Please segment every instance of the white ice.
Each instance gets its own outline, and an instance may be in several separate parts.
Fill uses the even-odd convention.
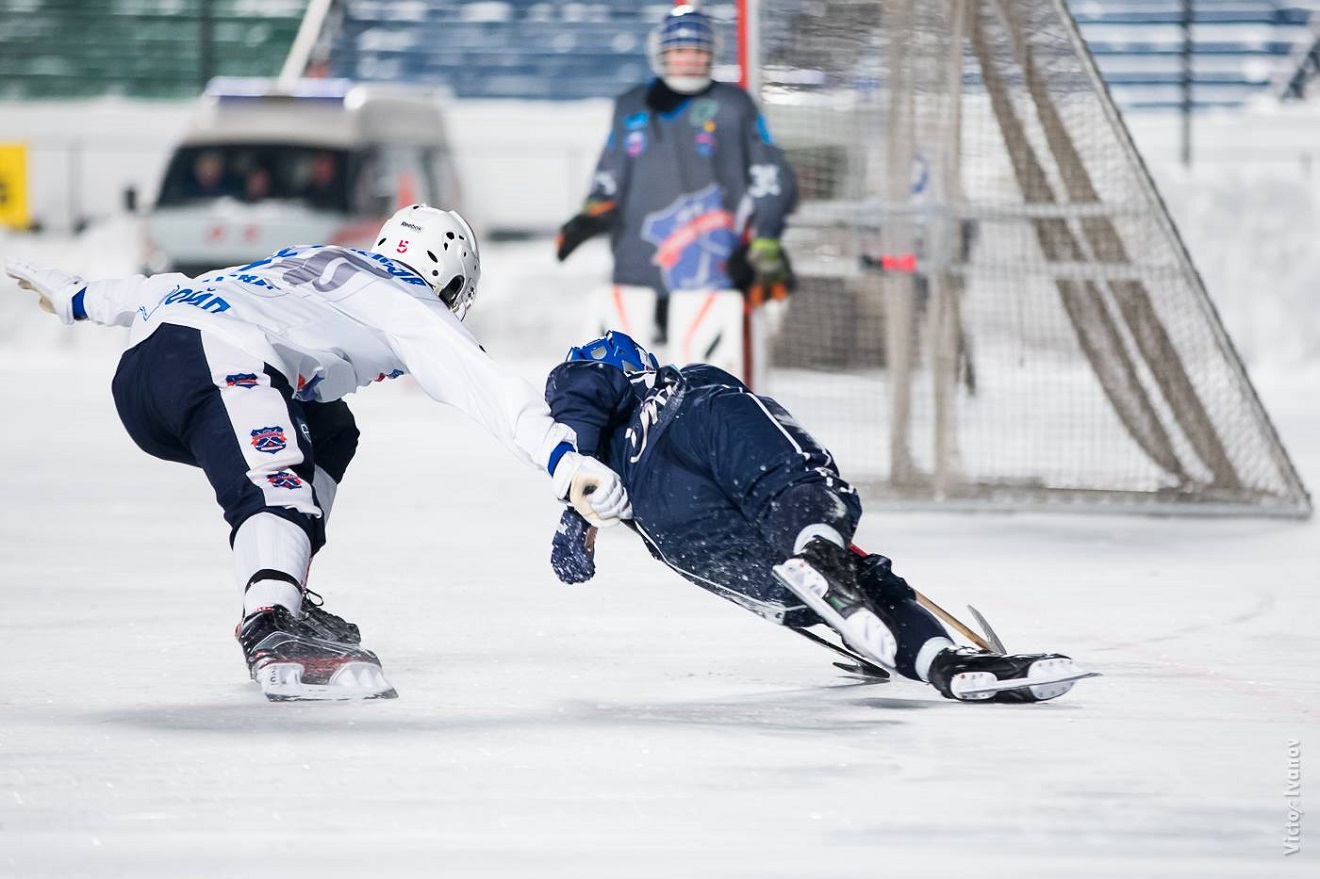
[[[371,388],[353,398],[363,437],[311,579],[333,610],[359,623],[401,697],[365,704],[268,704],[248,680],[232,632],[238,611],[222,521],[201,473],[145,457],[119,427],[108,387],[122,335],[96,327],[63,328],[0,286],[0,536],[0,876],[11,877],[630,877],[1267,877],[1320,875],[1320,813],[1301,817],[1301,853],[1285,856],[1291,740],[1300,741],[1301,806],[1318,805],[1320,632],[1320,526],[1314,521],[869,512],[857,542],[894,558],[898,572],[954,612],[975,603],[1014,650],[1062,650],[1105,675],[1041,706],[957,705],[910,681],[858,686],[832,668],[831,654],[687,584],[652,561],[627,532],[602,535],[595,582],[560,586],[546,563],[557,509],[546,476],[522,468],[474,426],[401,381]],[[599,247],[561,268],[541,241],[487,246],[487,278],[471,322],[492,353],[538,383],[575,334],[578,285],[594,280],[605,259]],[[1292,367],[1252,376],[1307,484],[1320,487],[1320,427],[1316,369]],[[94,235],[72,254],[41,240],[11,239],[3,246],[38,257],[82,259],[108,274],[130,249]]]

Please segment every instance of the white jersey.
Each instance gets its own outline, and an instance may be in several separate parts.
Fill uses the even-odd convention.
[[[131,326],[130,345],[138,344],[163,323],[193,327],[258,357],[285,376],[299,400],[336,400],[374,381],[410,373],[431,398],[466,412],[526,462],[543,469],[558,443],[575,440],[571,430],[553,421],[543,400],[529,383],[498,366],[423,280],[408,269],[378,254],[335,246],[288,247],[265,260],[192,278],[177,273],[88,283],[83,300],[87,318],[100,324]]]

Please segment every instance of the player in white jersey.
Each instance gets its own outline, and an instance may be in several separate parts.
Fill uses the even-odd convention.
[[[468,413],[523,461],[551,473],[555,493],[593,520],[612,525],[631,514],[625,489],[614,472],[593,458],[577,454],[573,430],[555,422],[533,386],[494,363],[461,322],[476,293],[480,272],[478,245],[470,227],[457,213],[414,204],[397,212],[382,228],[371,252],[334,246],[295,246],[246,266],[221,269],[192,278],[179,274],[92,281],[10,259],[4,268],[65,324],[83,320],[132,328],[112,386],[117,409],[130,437],[150,455],[203,468],[225,512],[244,609],[237,633],[251,673],[271,700],[394,697],[375,655],[361,647],[357,627],[324,610],[308,594],[306,579],[311,557],[325,543],[325,523],[359,435],[343,396],[378,380],[410,374],[430,397]]]

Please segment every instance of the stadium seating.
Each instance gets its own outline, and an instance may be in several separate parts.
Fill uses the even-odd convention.
[[[138,98],[183,98],[197,95],[211,75],[270,75],[279,72],[307,4],[301,0],[0,0],[0,100],[93,97],[112,94]],[[202,36],[209,28],[211,52],[201,52]]]
[[[457,97],[569,99],[612,96],[647,77],[646,34],[671,3],[662,0],[340,0],[334,15],[327,73],[369,81],[401,79],[446,84]],[[124,95],[136,97],[184,97],[199,92],[206,75],[272,75],[280,69],[307,0],[0,0],[0,99]],[[1197,108],[1237,106],[1259,94],[1281,94],[1299,69],[1313,73],[1320,64],[1316,30],[1320,0],[1196,0],[1192,5],[1192,104]],[[1183,0],[1067,0],[1117,103],[1126,110],[1171,108],[1182,104]],[[721,65],[734,64],[733,0],[708,0],[706,8],[726,30]],[[204,7],[211,7],[212,52],[200,51]]]
[[[1294,66],[1298,48],[1313,44],[1312,26],[1320,3],[1267,0],[1193,0],[1191,30],[1191,99],[1194,109],[1238,106],[1258,95],[1279,94],[1279,82],[1286,79]],[[1071,0],[1068,4],[1117,103],[1126,110],[1167,109],[1182,106],[1183,44],[1183,0]]]

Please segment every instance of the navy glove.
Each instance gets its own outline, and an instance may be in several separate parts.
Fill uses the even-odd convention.
[[[591,579],[595,572],[594,551],[597,529],[575,510],[570,508],[564,510],[552,541],[551,565],[559,579],[566,584],[582,583]]]

